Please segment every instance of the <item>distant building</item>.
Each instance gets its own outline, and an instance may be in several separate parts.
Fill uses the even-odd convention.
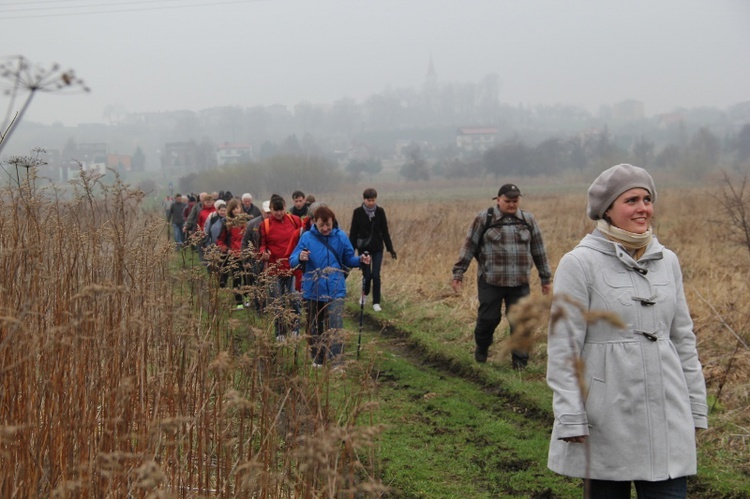
[[[132,168],[131,157],[130,155],[116,154],[107,154],[106,159],[106,167],[113,169],[119,172],[130,172]]]
[[[681,113],[673,112],[675,113],[668,113],[662,114],[658,116],[658,125],[659,129],[665,129],[677,126],[684,125],[685,121],[686,121],[684,115]]]
[[[81,143],[77,145],[77,160],[81,162],[82,168],[85,171],[89,171],[98,173],[104,175],[106,175],[108,147],[106,143],[100,142],[95,143]]]
[[[188,142],[170,142],[166,143],[162,154],[161,161],[164,171],[170,173],[185,173],[198,170],[198,160],[199,152],[198,145],[193,141]]]
[[[252,146],[248,144],[235,144],[225,143],[218,146],[216,150],[216,161],[218,166],[232,165],[247,162],[252,158]]]
[[[626,123],[645,119],[645,108],[643,102],[630,99],[615,104],[611,106],[601,106],[599,116],[600,114],[600,119],[621,123]]]
[[[456,145],[462,155],[479,154],[489,149],[495,145],[497,131],[495,128],[483,127],[478,127],[470,128],[459,128],[456,133]]]

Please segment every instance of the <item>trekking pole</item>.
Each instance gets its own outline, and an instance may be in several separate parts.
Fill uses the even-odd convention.
[[[364,269],[362,266],[362,281],[360,301],[359,334],[358,332],[357,351],[356,359],[359,360],[360,356],[361,339],[362,335],[363,321],[364,314],[365,294],[366,281],[364,273]],[[363,254],[364,256],[369,254],[366,250]]]

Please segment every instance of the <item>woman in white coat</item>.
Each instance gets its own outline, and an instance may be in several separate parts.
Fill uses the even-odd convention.
[[[697,473],[695,429],[707,427],[706,388],[684,292],[680,265],[675,254],[658,242],[651,229],[656,191],[652,177],[642,168],[622,163],[603,172],[589,188],[587,215],[596,222],[596,229],[561,259],[554,280],[555,296],[548,345],[547,383],[553,391],[554,425],[550,443],[548,467],[559,474],[587,479],[591,498],[629,498],[632,481],[640,498],[686,498],[687,476]],[[609,312],[623,322],[601,320],[593,322],[583,314],[590,311]],[[581,359],[582,373],[575,372],[577,359]]]

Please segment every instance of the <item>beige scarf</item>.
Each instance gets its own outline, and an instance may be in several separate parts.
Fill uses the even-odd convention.
[[[651,227],[645,232],[640,234],[627,231],[612,225],[604,219],[599,219],[596,224],[596,228],[605,235],[608,239],[620,244],[627,250],[636,261],[642,256],[653,237],[653,233]]]

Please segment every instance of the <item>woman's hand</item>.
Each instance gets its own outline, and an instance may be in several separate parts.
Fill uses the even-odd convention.
[[[305,249],[300,252],[299,259],[301,261],[309,261],[309,250]]]
[[[369,265],[371,262],[371,255],[370,257],[369,253],[365,253],[361,255],[360,256],[360,260],[362,264]]]
[[[583,435],[584,436],[568,437],[562,438],[560,439],[568,443],[585,443],[587,436]]]

